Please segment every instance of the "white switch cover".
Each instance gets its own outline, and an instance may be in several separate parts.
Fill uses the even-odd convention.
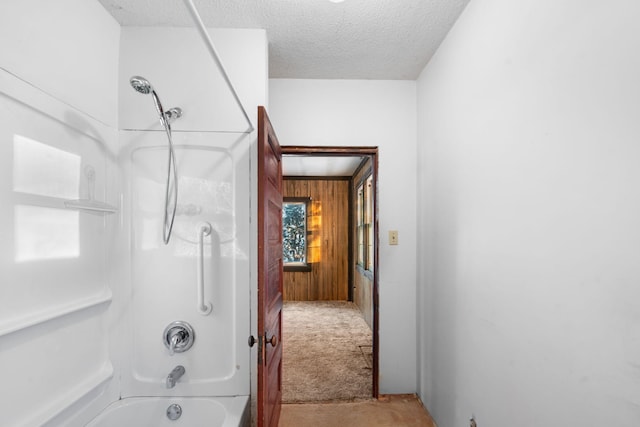
[[[389,231],[389,245],[398,245],[398,231],[394,230],[390,230],[392,231]]]

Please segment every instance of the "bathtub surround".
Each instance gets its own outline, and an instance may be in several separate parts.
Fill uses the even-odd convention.
[[[94,199],[121,208],[117,187],[117,72],[120,27],[98,3],[72,0],[57,2],[4,0],[0,17],[0,130],[0,236],[1,271],[0,300],[0,361],[3,367],[0,409],[3,414],[2,424],[26,426],[59,425],[67,419],[80,426],[118,397],[120,368],[114,361],[116,350],[110,344],[114,331],[110,326],[118,309],[118,291],[113,288],[113,259],[109,249],[118,234],[119,213],[103,215],[65,208],[64,201],[88,198],[89,182],[86,171],[94,171]]]
[[[2,276],[0,322],[0,357],[4,366],[17,367],[5,373],[2,391],[3,426],[83,426],[120,397],[153,396],[244,396],[245,407],[250,391],[251,356],[245,340],[250,330],[251,188],[250,158],[254,135],[242,133],[242,116],[236,121],[234,108],[221,106],[230,96],[213,74],[210,60],[195,29],[122,29],[99,3],[76,0],[46,1],[4,1],[0,22],[0,107],[2,111],[2,201]],[[166,142],[151,102],[127,87],[132,75],[147,76],[162,93],[164,103],[183,107],[184,117],[172,123],[178,163],[184,164],[174,233],[169,247],[159,244],[162,208],[159,176],[166,166]],[[266,103],[266,37],[262,30],[220,30],[214,36],[239,93],[251,111]],[[206,291],[213,303],[213,314],[204,317],[197,312],[194,247],[189,233],[191,222],[208,216],[214,230],[204,251],[216,286]],[[175,319],[192,323],[197,337],[191,350],[171,356],[163,343],[162,330]],[[65,207],[65,201],[86,198],[93,197],[114,207],[114,213],[100,214]],[[167,375],[179,364],[186,369],[173,388],[166,388]],[[160,55],[167,55],[178,59],[162,63]],[[165,51],[159,52],[156,40],[163,40]],[[86,171],[91,171],[95,183],[91,184]],[[196,79],[175,77],[196,74]],[[153,399],[143,405],[155,405]]]
[[[125,204],[130,207],[132,244],[123,249],[131,260],[132,284],[128,314],[133,327],[123,331],[134,345],[128,350],[130,356],[121,360],[125,368],[122,388],[123,396],[158,395],[249,395],[251,362],[246,340],[250,326],[250,265],[249,200],[251,177],[249,157],[255,135],[242,133],[247,125],[222,80],[216,77],[216,67],[195,28],[150,28],[126,27],[121,30],[120,86],[121,156],[129,191],[125,191]],[[164,183],[166,142],[153,108],[127,85],[129,77],[137,74],[147,77],[162,94],[163,104],[181,106],[184,115],[172,124],[179,174],[179,210],[174,228],[176,239],[166,248],[158,242],[152,230],[161,225],[160,212],[149,211],[147,204],[162,204],[158,183]],[[238,92],[256,103],[264,101],[266,80],[265,35],[261,30],[213,30],[212,34],[221,52],[234,55],[225,63],[236,81]],[[171,356],[160,338],[165,327],[176,320],[185,320],[194,327],[196,339],[192,350]],[[202,315],[198,306],[197,283],[198,231],[204,222],[212,225],[212,233],[205,237],[204,266],[208,285],[204,299],[213,306],[211,314]],[[174,388],[158,390],[157,378],[163,380],[178,363],[185,367],[186,373]],[[255,90],[260,79],[264,82],[262,91]],[[159,261],[167,270],[153,268]],[[179,80],[175,76],[189,76]]]

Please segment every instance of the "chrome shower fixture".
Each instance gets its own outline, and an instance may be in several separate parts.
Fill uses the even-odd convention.
[[[170,109],[165,112],[165,117],[169,123],[182,116],[182,109],[179,107],[175,107]]]
[[[150,82],[146,79],[140,76],[134,76],[130,78],[130,83],[135,90],[142,94],[147,94],[151,93],[152,89]]]
[[[183,111],[179,108],[171,108],[165,112],[159,97],[153,87],[148,80],[140,76],[131,76],[130,83],[134,90],[142,94],[151,94],[157,112],[159,116],[160,122],[166,132],[169,150],[165,194],[164,219],[163,231],[162,235],[164,244],[169,244],[175,218],[178,194],[178,175],[176,163],[176,158],[173,146],[170,122],[177,118],[181,117]]]
[[[174,387],[180,378],[185,374],[186,370],[183,365],[178,365],[170,372],[166,378],[166,388],[170,389]]]
[[[175,321],[168,325],[163,332],[163,341],[165,346],[169,351],[170,356],[172,356],[176,353],[181,353],[187,351],[193,346],[195,339],[195,333],[193,328],[189,323],[182,321]]]
[[[134,90],[142,94],[151,94],[153,99],[154,105],[162,123],[164,125],[163,119],[168,123],[182,116],[182,109],[178,107],[175,107],[165,111],[159,98],[155,90],[151,84],[146,78],[139,76],[132,76],[130,79],[130,83]]]

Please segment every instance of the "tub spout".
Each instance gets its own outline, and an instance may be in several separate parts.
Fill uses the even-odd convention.
[[[182,365],[178,365],[169,373],[166,379],[166,387],[169,388],[173,388],[176,384],[179,379],[185,374],[185,369]]]

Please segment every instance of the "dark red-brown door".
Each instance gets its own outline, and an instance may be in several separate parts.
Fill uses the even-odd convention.
[[[281,149],[264,107],[259,106],[258,111],[258,321],[258,423],[258,427],[277,427],[281,408],[282,345],[281,340],[282,304],[282,184]]]

